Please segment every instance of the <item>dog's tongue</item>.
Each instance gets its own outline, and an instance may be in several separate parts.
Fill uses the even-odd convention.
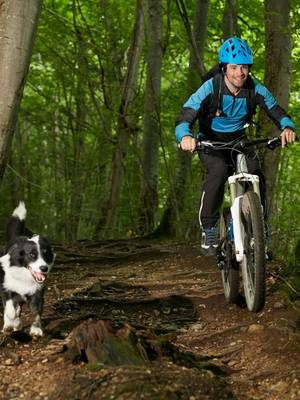
[[[40,283],[44,282],[46,278],[44,274],[40,272],[33,271],[31,267],[29,267],[29,269],[32,275],[37,282]]]

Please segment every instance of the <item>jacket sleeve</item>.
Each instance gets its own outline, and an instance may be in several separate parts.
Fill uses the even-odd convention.
[[[293,130],[296,130],[293,122],[284,109],[280,106],[278,104],[273,96],[269,90],[264,86],[257,82],[255,82],[256,86],[255,87],[255,91],[258,105],[262,107],[266,112],[269,117],[281,131],[287,127]]]
[[[180,142],[184,136],[192,136],[191,129],[193,125],[197,118],[198,113],[203,103],[213,92],[212,78],[203,84],[197,91],[190,96],[183,106],[176,120],[175,129],[175,133],[177,141]]]

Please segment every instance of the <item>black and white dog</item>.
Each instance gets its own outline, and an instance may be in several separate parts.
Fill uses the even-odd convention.
[[[45,280],[54,262],[55,256],[51,247],[47,240],[43,237],[39,235],[34,235],[30,237],[25,236],[26,230],[25,226],[26,210],[24,202],[20,202],[18,206],[14,211],[7,225],[7,250],[4,256],[0,257],[0,290],[3,303],[4,322],[3,331],[5,333],[22,329],[21,318],[20,320],[22,303],[27,303],[34,316],[34,320],[29,331],[31,336],[42,336],[43,332],[41,324],[41,317],[43,309],[43,301],[45,286]]]

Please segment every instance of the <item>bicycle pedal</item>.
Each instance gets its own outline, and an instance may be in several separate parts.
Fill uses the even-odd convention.
[[[224,269],[225,265],[225,261],[226,261],[224,256],[220,254],[218,254],[217,259],[217,265],[220,270]]]
[[[225,262],[218,262],[217,265],[220,271],[222,271],[223,270],[225,266]]]

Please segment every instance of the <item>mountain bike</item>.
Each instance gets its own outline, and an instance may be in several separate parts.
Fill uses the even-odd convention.
[[[223,287],[226,300],[233,303],[239,299],[240,277],[241,268],[245,300],[249,311],[256,312],[262,309],[265,303],[265,270],[266,250],[265,226],[260,198],[259,177],[248,172],[247,161],[247,154],[263,147],[273,150],[282,144],[279,138],[248,140],[243,138],[228,143],[224,142],[215,142],[204,140],[198,142],[197,151],[205,149],[220,150],[231,150],[233,174],[228,177],[228,184],[230,199],[230,207],[224,207],[220,213],[219,234],[219,242],[217,258],[218,265],[221,270]]]

